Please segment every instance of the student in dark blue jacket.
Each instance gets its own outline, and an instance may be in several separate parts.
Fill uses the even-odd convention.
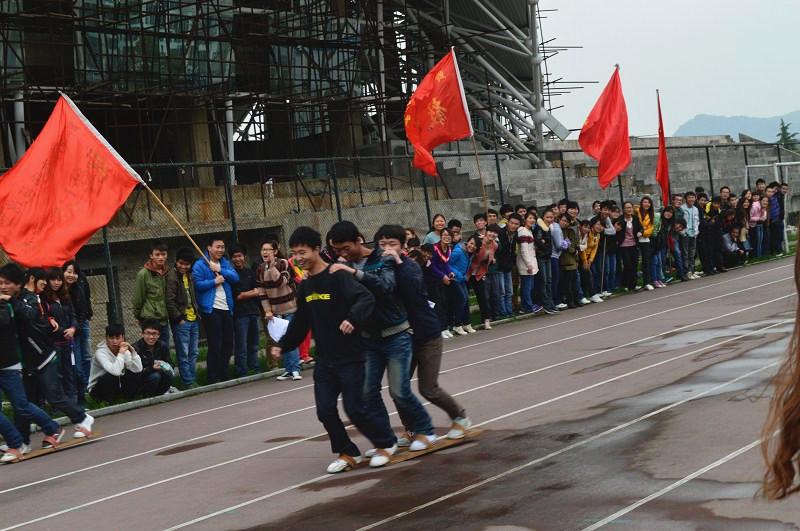
[[[214,383],[228,379],[230,360],[233,354],[234,326],[233,318],[234,302],[232,285],[239,282],[239,276],[230,261],[225,258],[225,244],[222,239],[211,237],[208,243],[205,259],[197,260],[192,268],[192,277],[208,344],[207,363],[208,383]]]
[[[438,385],[438,377],[441,364],[443,339],[440,334],[439,317],[429,303],[424,281],[422,269],[418,263],[410,258],[400,258],[405,240],[405,231],[400,225],[383,225],[375,235],[375,242],[383,250],[383,255],[395,260],[395,274],[398,290],[405,305],[413,332],[413,355],[410,374],[413,376],[415,369],[419,369],[419,390],[423,397],[447,413],[453,422],[447,435],[448,439],[461,439],[472,425],[463,407]],[[410,423],[401,413],[401,420],[410,432]]]

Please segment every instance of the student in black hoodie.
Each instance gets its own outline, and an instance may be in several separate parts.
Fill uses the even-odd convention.
[[[142,337],[133,345],[133,349],[138,353],[142,363],[141,382],[141,394],[146,397],[151,397],[165,394],[170,388],[174,373],[172,362],[168,346],[160,339],[160,324],[153,320],[144,320],[141,325]]]
[[[37,394],[41,395],[54,408],[67,415],[74,424],[74,438],[83,438],[91,436],[94,419],[83,408],[65,396],[60,381],[56,350],[53,341],[54,328],[45,314],[40,296],[32,291],[36,289],[36,278],[26,278],[25,273],[15,264],[7,264],[0,269],[0,277],[6,280],[4,295],[8,295],[14,312],[15,322],[22,351],[24,369],[28,374]],[[29,436],[30,426],[27,419],[15,419],[17,427],[25,439]]]
[[[50,320],[51,324],[57,325],[53,332],[53,342],[58,354],[58,358],[64,394],[71,400],[83,405],[84,399],[84,393],[76,364],[76,358],[73,351],[73,341],[78,325],[73,306],[63,276],[62,268],[54,267],[46,270],[47,285],[42,297],[44,309]]]
[[[396,438],[389,425],[388,416],[376,422],[367,414],[364,399],[364,348],[361,336],[361,328],[373,311],[375,299],[371,292],[351,275],[341,271],[330,273],[331,266],[320,256],[321,235],[309,227],[300,227],[291,234],[289,243],[298,264],[308,276],[297,288],[297,309],[286,333],[271,351],[273,358],[279,359],[282,351],[297,348],[311,329],[316,344],[314,374],[314,392],[318,418],[328,433],[332,451],[339,455],[327,468],[328,473],[337,473],[353,468],[362,461],[361,452],[349,437],[338,413],[337,402],[340,395],[344,409],[351,422],[380,450],[395,447]]]

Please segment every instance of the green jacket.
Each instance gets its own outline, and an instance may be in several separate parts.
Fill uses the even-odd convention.
[[[564,238],[569,240],[570,244],[568,249],[564,250],[559,258],[559,263],[561,268],[567,271],[573,271],[577,270],[578,264],[578,239],[575,231],[572,227],[568,227],[562,231]]]
[[[166,278],[143,267],[137,275],[134,287],[133,302],[133,311],[135,318],[139,321],[150,319],[157,321],[162,325],[167,324],[168,318],[165,289],[166,283]]]

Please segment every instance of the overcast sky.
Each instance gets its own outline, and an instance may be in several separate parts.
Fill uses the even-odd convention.
[[[553,113],[567,128],[579,128],[611,75],[615,62],[621,65],[621,77],[628,110],[631,135],[653,135],[657,133],[656,89],[660,89],[666,134],[670,135],[682,124],[697,114],[742,115],[765,117],[779,115],[800,109],[800,68],[798,64],[798,25],[800,21],[800,0],[667,0],[540,0],[541,9],[557,9],[542,22],[545,39],[556,37],[555,45],[578,45],[584,48],[563,52],[547,62],[552,73],[567,80],[592,80],[600,82],[553,100],[555,105],[565,105]]]

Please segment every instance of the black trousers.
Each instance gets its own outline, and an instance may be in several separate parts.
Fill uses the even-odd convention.
[[[132,399],[138,395],[142,387],[142,373],[136,373],[129,371],[125,371],[121,376],[117,376],[107,373],[102,376],[98,379],[90,392],[90,396],[97,401],[111,402],[121,398],[128,400]]]
[[[652,261],[652,251],[651,242],[639,242],[638,244],[639,252],[641,256],[641,266],[644,286],[653,282],[652,275],[652,269],[651,265]]]
[[[208,347],[207,356],[207,383],[214,383],[227,380],[229,376],[229,368],[234,346],[234,319],[229,311],[214,309],[212,314],[202,314],[202,321],[206,334]]]
[[[621,286],[633,291],[636,287],[637,273],[637,266],[638,250],[636,246],[632,246],[628,247],[619,247],[619,253],[622,259],[623,269]]]
[[[488,275],[478,282],[475,278],[470,279],[469,284],[475,293],[480,310],[481,318],[482,321],[493,318],[492,317],[490,298],[490,293],[488,281]]]
[[[562,268],[560,272],[561,295],[565,298],[567,306],[574,309],[577,305],[577,293],[576,280],[577,274],[576,270],[567,270]]]

